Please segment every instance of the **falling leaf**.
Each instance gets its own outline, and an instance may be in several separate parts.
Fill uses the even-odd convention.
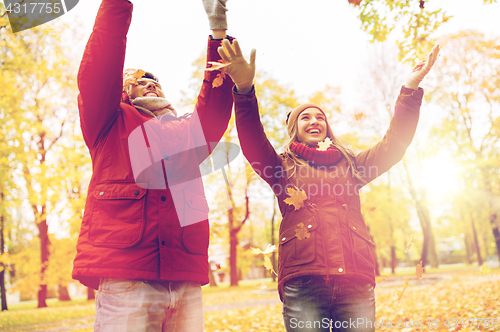
[[[295,234],[298,240],[302,240],[310,237],[310,233],[308,231],[305,227],[303,223],[299,223],[295,229]]]
[[[424,9],[425,0],[424,2],[424,0],[420,0],[419,3],[419,7],[420,9]]]
[[[264,267],[269,270],[273,270],[273,265],[269,257],[268,256],[264,256]]]
[[[377,284],[386,280],[386,276],[380,275],[382,276],[377,276],[375,279],[375,280]]]
[[[265,255],[273,252],[274,250],[275,252],[276,247],[277,246],[273,245],[268,244],[267,248],[263,251],[259,248],[251,248],[251,250],[254,255],[263,254]]]
[[[216,265],[216,269],[219,270],[221,269],[221,265],[217,263],[218,264],[214,264]]]
[[[372,211],[376,210],[376,207],[371,207],[369,210],[369,212],[374,212]]]
[[[213,71],[220,70],[224,68],[225,68],[231,64],[231,63],[213,62],[208,62],[209,65],[211,65],[211,67],[204,69],[207,71]]]
[[[496,46],[495,47],[496,50],[500,50],[500,45],[498,45]]]
[[[307,200],[307,195],[306,195],[304,190],[300,190],[296,187],[294,186],[293,188],[289,187],[287,189],[287,193],[290,197],[287,198],[283,201],[286,203],[294,206],[295,210],[297,210],[301,209],[304,205],[304,201]]]
[[[355,120],[358,121],[359,121],[365,117],[365,114],[361,112],[362,113],[359,113],[355,114]]]
[[[490,267],[486,265],[482,265],[480,269],[480,271],[482,274],[486,274],[490,272],[491,271]]]
[[[326,151],[332,144],[333,143],[329,137],[328,137],[323,141],[318,143],[317,151]]]
[[[263,283],[260,283],[256,285],[258,289],[263,290],[267,288],[267,285],[266,284],[262,282]]]
[[[354,5],[354,7],[359,6],[362,0],[348,0],[348,2]]]
[[[406,247],[405,253],[409,251],[413,244],[413,234],[412,234],[410,239]]]
[[[420,262],[416,267],[416,276],[420,279],[422,278],[423,272],[422,261],[420,261]]]
[[[399,303],[403,296],[405,291],[407,288],[409,284],[409,280],[406,276],[405,278],[405,282],[401,291],[397,290],[397,297],[398,295],[397,302]]]

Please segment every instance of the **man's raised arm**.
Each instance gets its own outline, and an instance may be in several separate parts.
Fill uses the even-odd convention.
[[[132,12],[132,4],[126,0],[103,0],[98,12],[93,30],[85,49],[78,75],[78,85],[80,93],[78,99],[82,130],[85,141],[89,148],[94,147],[100,138],[110,127],[117,114],[121,99],[123,82],[123,68],[126,45],[126,37],[131,20]]]

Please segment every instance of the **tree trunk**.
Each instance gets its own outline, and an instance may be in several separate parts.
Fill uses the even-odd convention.
[[[393,244],[391,247],[391,270],[392,274],[395,274],[395,270],[397,262],[396,252],[396,248]]]
[[[276,212],[276,205],[274,197],[273,199],[273,214],[271,222],[271,245],[274,246],[275,244],[274,228]],[[276,280],[276,275],[273,271],[274,271],[278,270],[276,268],[275,261],[276,263],[275,252],[274,250],[271,254],[271,262],[274,270],[271,272],[272,280],[274,283]]]
[[[212,270],[211,263],[213,262],[209,262],[209,287],[217,287],[217,284],[214,275],[214,271]]]
[[[237,247],[238,243],[237,234],[234,230],[230,230],[230,255],[229,259],[230,271],[230,286],[238,286],[238,281],[237,254]],[[231,225],[233,217],[232,213],[232,209],[231,209],[228,217],[231,219]]]
[[[71,298],[69,294],[68,289],[67,287],[59,284],[58,287],[58,300],[61,301],[71,301]]]
[[[47,222],[45,216],[41,222],[37,224],[39,232],[40,243],[41,247],[41,270],[40,279],[41,277],[40,284],[38,294],[38,308],[47,307],[46,301],[47,291],[47,287],[45,279],[45,272],[48,264],[49,256],[49,250],[48,227]],[[44,215],[43,211],[41,215]]]
[[[492,229],[497,250],[498,258],[500,262],[500,234],[497,223],[497,213],[494,213],[490,215],[490,222]]]
[[[1,310],[3,311],[8,310],[7,303],[6,295],[5,278],[5,267],[3,263],[0,266],[1,271],[0,272],[0,282],[1,304]],[[4,246],[5,242],[4,237],[4,214],[3,208],[0,212],[0,257],[4,252]],[[3,203],[4,197],[3,190],[4,189],[0,188],[1,192],[0,193],[1,204],[3,207]]]
[[[87,300],[95,300],[95,290],[91,288],[87,287]]]
[[[483,265],[483,261],[482,256],[480,250],[476,229],[473,217],[472,216],[472,212],[470,218],[470,219],[473,232],[473,236],[475,252],[476,252],[477,260],[479,266]]]
[[[468,263],[470,265],[472,264],[471,253],[471,246],[468,239],[468,235],[464,234],[464,242],[466,253],[467,264]]]
[[[421,258],[423,268],[429,263],[433,268],[437,268],[439,264],[437,256],[435,242],[432,230],[430,215],[426,202],[425,193],[421,191],[417,193],[412,181],[410,173],[407,167],[406,163],[403,158],[403,164],[406,171],[409,191],[412,197],[422,229],[423,237],[423,244]]]

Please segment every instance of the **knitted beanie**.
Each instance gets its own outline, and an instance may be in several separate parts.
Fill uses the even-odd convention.
[[[299,106],[292,110],[293,111],[288,112],[286,121],[287,125],[288,135],[291,136],[291,133],[296,120],[300,114],[301,113],[305,110],[309,108],[315,108],[322,112],[325,116],[325,120],[326,119],[326,115],[324,111],[318,106],[314,104],[310,103],[306,103]],[[328,122],[329,121],[326,121],[327,133],[327,137],[333,138],[333,132]]]

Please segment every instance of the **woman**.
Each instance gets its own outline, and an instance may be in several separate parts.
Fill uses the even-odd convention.
[[[335,136],[321,107],[313,104],[304,104],[289,112],[287,117],[288,139],[282,154],[277,154],[265,135],[259,116],[258,105],[253,88],[242,91],[233,90],[236,114],[236,124],[243,153],[254,169],[271,187],[277,198],[283,218],[279,231],[278,287],[283,306],[284,323],[287,331],[374,331],[375,313],[374,287],[375,283],[375,259],[374,245],[361,214],[359,194],[359,189],[388,170],[401,159],[412,140],[417,126],[423,91],[418,85],[432,67],[439,52],[437,44],[429,55],[427,62],[417,65],[402,88],[395,106],[395,113],[388,130],[382,141],[357,155],[343,146]],[[218,49],[225,62],[240,63],[244,60],[239,49],[232,50],[226,42],[224,49]],[[252,68],[254,61],[253,57],[248,67]],[[233,75],[229,65],[228,74]]]

